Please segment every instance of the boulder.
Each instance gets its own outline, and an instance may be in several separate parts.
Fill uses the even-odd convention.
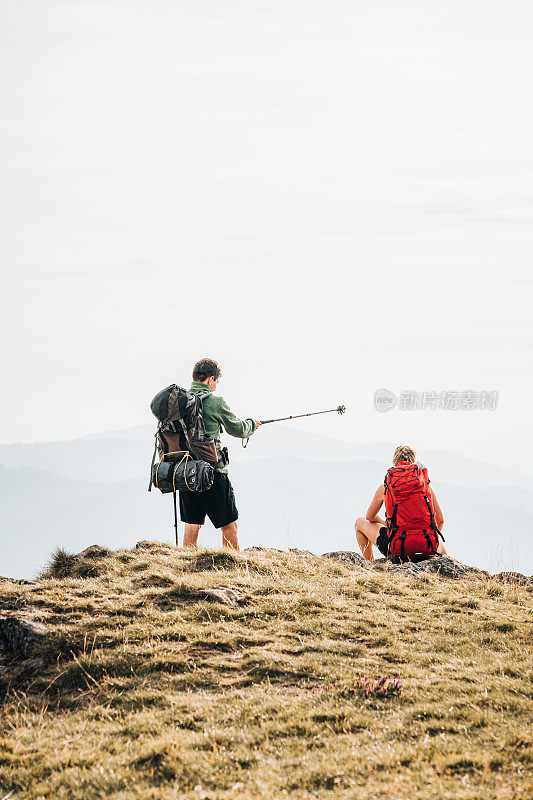
[[[462,564],[456,560],[449,556],[434,556],[430,558],[419,562],[407,562],[396,564],[390,562],[385,565],[385,571],[390,574],[396,574],[417,577],[423,573],[432,573],[447,578],[454,579],[468,577],[476,577],[484,579],[491,577],[489,573],[478,568]],[[377,564],[374,568],[380,568]]]
[[[139,550],[149,550],[157,552],[168,552],[173,550],[177,550],[175,546],[165,542],[154,541],[148,540],[141,540],[136,543],[135,548]]]
[[[202,589],[198,591],[199,598],[221,603],[228,606],[236,608],[243,604],[249,599],[248,596],[238,589],[230,587],[212,587],[208,589]]]
[[[352,551],[332,551],[323,554],[323,557],[330,558],[344,563],[349,566],[357,566],[367,570],[372,568],[374,565],[360,554]]]
[[[3,582],[12,583],[20,585],[24,585],[35,586],[39,585],[38,582],[24,579],[8,578],[10,577],[0,576],[0,583]]]
[[[417,577],[423,574],[431,573],[450,579],[457,579],[467,577],[476,577],[482,579],[492,578],[503,582],[529,587],[533,585],[533,579],[516,572],[503,572],[493,576],[488,572],[479,568],[463,564],[450,556],[433,556],[423,561],[413,562],[396,563],[392,560],[381,558],[371,563],[360,554],[352,551],[331,551],[322,556],[339,561],[349,566],[355,566],[367,570],[385,572],[389,574],[410,577]]]
[[[524,586],[529,587],[533,587],[533,576],[531,577],[525,576],[524,574],[513,571],[505,571],[494,575],[494,578],[504,583]]]
[[[0,642],[7,651],[24,658],[29,658],[33,653],[36,647],[44,638],[47,630],[46,625],[28,616],[21,614],[15,615],[4,615],[0,616]]]
[[[84,550],[77,554],[77,558],[100,558],[108,556],[112,552],[106,548],[96,544],[94,544],[84,549]]]

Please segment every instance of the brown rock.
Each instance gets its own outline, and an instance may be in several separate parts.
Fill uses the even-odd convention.
[[[504,583],[524,586],[529,587],[533,586],[533,577],[529,577],[521,573],[516,572],[512,571],[505,571],[494,575],[494,579],[495,578]]]
[[[108,549],[95,544],[86,548],[78,554],[77,553],[77,558],[99,558],[108,556],[112,552]]]
[[[135,548],[140,549],[161,551],[165,551],[176,550],[175,546],[165,542],[152,541],[148,540],[143,540],[136,543]]]
[[[478,568],[462,564],[456,560],[449,556],[434,556],[430,558],[419,562],[406,562],[398,564],[390,563],[386,570],[388,574],[394,574],[405,575],[411,577],[417,577],[424,573],[432,573],[444,577],[452,579],[467,577],[474,577],[485,578],[490,577],[489,573]]]
[[[325,557],[340,561],[349,566],[358,566],[367,570],[372,568],[372,563],[358,553],[351,551],[331,551],[322,555]]]
[[[4,582],[13,583],[20,585],[28,585],[35,586],[39,585],[38,582],[24,579],[19,579],[0,576],[0,582]]]
[[[454,579],[468,576],[473,577],[485,578],[490,577],[489,573],[478,568],[462,564],[449,556],[435,556],[419,562],[410,562],[398,563],[384,558],[371,562],[365,559],[358,553],[351,551],[334,551],[323,555],[325,557],[332,558],[348,565],[358,566],[366,570],[378,571],[393,575],[401,575],[409,577],[417,577],[422,574],[427,573],[437,574],[443,577]]]
[[[211,587],[213,588],[199,590],[198,594],[200,598],[216,602],[218,602],[231,607],[238,607],[248,600],[248,596],[239,590],[229,587]]]
[[[17,615],[6,615],[0,616],[0,641],[7,650],[14,654],[27,658],[31,656],[36,647],[43,639],[46,634],[47,628],[43,623],[39,622],[31,617],[19,614]]]

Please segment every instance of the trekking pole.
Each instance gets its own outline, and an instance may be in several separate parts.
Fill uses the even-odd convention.
[[[345,405],[341,405],[336,408],[323,411],[313,412],[306,413],[297,415],[293,415],[282,418],[278,418],[266,420],[260,420],[262,426],[263,425],[273,423],[281,421],[286,421],[294,419],[316,415],[336,412],[341,415],[345,413],[346,409]],[[245,439],[247,440],[242,440],[242,446],[245,447],[247,446],[249,439]]]
[[[286,417],[267,420],[260,420],[262,425],[271,423],[275,422],[284,421],[305,417],[321,414],[330,413],[336,412],[340,414],[344,414],[347,408],[343,405],[341,405],[336,408],[324,411],[306,413],[297,415],[293,415]]]
[[[178,547],[178,526],[177,515],[176,496],[176,492],[174,489],[173,494],[174,516],[175,538],[176,547]]]

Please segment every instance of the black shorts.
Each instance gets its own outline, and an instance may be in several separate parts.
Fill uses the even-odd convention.
[[[238,515],[233,488],[227,474],[215,471],[213,484],[209,490],[197,493],[184,490],[179,490],[180,517],[183,522],[191,524],[204,525],[206,513],[215,528],[221,528],[237,520]]]
[[[389,543],[388,534],[388,528],[384,526],[380,528],[378,537],[376,541],[376,545],[379,551],[386,557],[388,556]]]

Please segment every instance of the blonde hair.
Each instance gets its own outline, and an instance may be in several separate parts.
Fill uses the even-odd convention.
[[[406,445],[399,445],[395,450],[393,456],[393,465],[395,466],[401,461],[406,461],[410,463],[415,463],[416,458],[416,454],[414,450],[410,447]]]

